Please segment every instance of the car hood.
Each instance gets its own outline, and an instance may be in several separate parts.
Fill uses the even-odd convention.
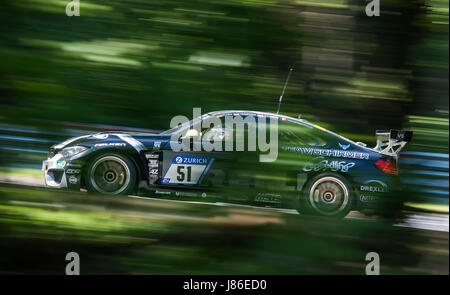
[[[144,133],[122,132],[103,132],[70,138],[65,141],[58,144],[54,145],[50,148],[51,151],[56,152],[63,149],[67,147],[73,146],[80,145],[91,147],[97,144],[106,143],[110,143],[125,142],[136,148],[137,147],[144,149],[152,148],[157,141],[159,147],[165,144],[170,141],[171,134],[163,134],[165,135],[157,134]]]

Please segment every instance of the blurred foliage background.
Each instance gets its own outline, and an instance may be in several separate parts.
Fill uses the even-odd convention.
[[[96,130],[126,128],[130,130],[165,130],[174,115],[192,116],[192,108],[201,107],[203,112],[225,109],[245,109],[276,112],[279,96],[290,67],[294,68],[281,108],[282,114],[302,117],[352,139],[375,145],[375,129],[408,129],[414,131],[413,142],[404,150],[417,153],[428,160],[411,158],[409,171],[416,171],[420,179],[411,176],[410,183],[431,186],[448,213],[448,0],[380,0],[381,14],[378,18],[365,15],[366,0],[197,0],[149,1],[139,0],[93,1],[81,0],[80,17],[68,17],[64,11],[70,0],[21,0],[2,3],[0,17],[0,179],[4,174],[29,182],[32,177],[42,179],[40,172],[23,168],[39,168],[49,146],[68,137]],[[9,254],[0,258],[0,273],[63,273],[62,257],[71,249],[81,253],[86,273],[363,273],[365,252],[376,250],[384,254],[383,273],[448,273],[448,233],[391,227],[369,221],[336,223],[302,219],[295,215],[231,208],[96,197],[2,184],[0,188],[0,251]],[[321,250],[332,244],[333,252]]]
[[[171,117],[180,114],[191,115],[193,107],[201,107],[204,112],[222,109],[248,109],[275,112],[279,95],[290,66],[294,71],[280,111],[285,114],[304,117],[347,135],[356,135],[372,143],[376,129],[409,127],[416,130],[415,149],[448,153],[448,0],[381,0],[381,17],[366,17],[364,0],[284,1],[271,0],[207,1],[81,1],[80,16],[69,17],[64,13],[68,0],[23,0],[4,3],[0,12],[1,32],[0,50],[1,112],[2,119],[36,126],[38,120],[50,120],[119,125],[166,130]]]

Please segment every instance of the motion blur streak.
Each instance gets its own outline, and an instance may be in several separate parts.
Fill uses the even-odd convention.
[[[381,255],[381,273],[448,273],[448,234],[430,226],[448,218],[448,138],[449,123],[448,114],[448,0],[381,0],[380,17],[366,17],[364,0],[323,0],[141,1],[137,0],[95,1],[81,0],[80,16],[66,17],[65,7],[69,1],[22,0],[3,3],[0,12],[0,183],[0,252],[9,254],[0,256],[0,273],[62,273],[64,267],[58,264],[70,250],[80,252],[84,273],[364,273],[364,254],[374,251]],[[40,188],[43,177],[39,169],[49,147],[70,137],[105,130],[121,130],[154,132],[169,129],[170,118],[181,114],[189,116],[193,107],[201,107],[203,113],[223,109],[244,109],[275,112],[286,74],[294,67],[279,114],[302,117],[354,140],[375,146],[375,130],[405,129],[414,131],[413,140],[400,155],[399,175],[409,191],[394,192],[405,199],[404,219],[394,221],[381,218],[351,218],[335,222],[266,210],[139,199],[96,196]],[[407,224],[412,227],[395,226],[391,224]]]

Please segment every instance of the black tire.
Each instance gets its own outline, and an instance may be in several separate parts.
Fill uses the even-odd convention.
[[[125,195],[133,193],[136,187],[137,180],[137,172],[134,163],[126,156],[116,153],[109,153],[107,154],[103,154],[96,157],[90,162],[85,172],[85,180],[87,189],[89,192],[113,195]]]
[[[314,215],[326,217],[341,218],[345,217],[349,212],[353,205],[354,199],[354,193],[351,184],[341,175],[329,172],[331,173],[324,173],[314,176],[310,179],[309,179],[300,195],[298,210],[300,214]]]

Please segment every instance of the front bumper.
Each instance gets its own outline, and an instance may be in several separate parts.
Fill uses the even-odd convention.
[[[68,159],[63,158],[61,154],[56,154],[51,158],[43,161],[42,167],[42,171],[44,171],[45,183],[47,187],[55,188],[59,188],[80,189],[81,177],[80,173],[81,171],[80,167],[76,165],[72,165]]]

